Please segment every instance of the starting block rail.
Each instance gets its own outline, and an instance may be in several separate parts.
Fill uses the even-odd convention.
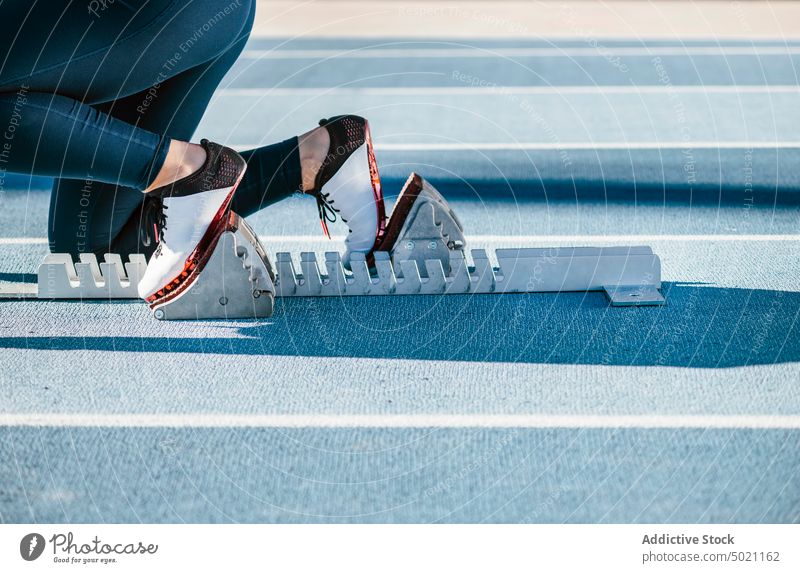
[[[137,286],[147,267],[145,255],[134,254],[129,257],[129,261],[123,264],[121,256],[117,254],[106,254],[103,262],[98,264],[95,254],[80,254],[78,263],[74,263],[70,254],[55,253],[46,255],[38,270],[38,298],[50,299],[61,298],[107,298],[111,299],[128,298],[138,298]]]
[[[663,305],[660,258],[647,246],[597,247],[505,248],[495,250],[493,261],[485,250],[473,249],[467,256],[463,227],[443,197],[416,173],[410,176],[389,221],[390,240],[369,258],[357,252],[346,263],[339,252],[327,252],[321,262],[313,252],[300,252],[299,259],[287,252],[277,252],[275,269],[253,230],[235,213],[198,279],[183,295],[156,308],[153,315],[160,319],[255,318],[271,316],[274,297],[376,296],[604,291],[612,306]],[[119,255],[108,254],[100,264],[94,255],[84,253],[76,264],[68,254],[50,254],[38,268],[38,299],[137,299],[136,287],[147,266],[143,255],[133,255],[124,264]]]
[[[375,252],[375,271],[371,272],[363,255],[355,254],[350,263],[350,273],[345,268],[338,252],[325,253],[324,269],[320,267],[314,252],[302,252],[298,266],[290,253],[282,252],[277,254],[276,296],[339,296],[465,294],[604,291],[614,305],[630,298],[629,304],[654,304],[664,301],[659,292],[661,271],[660,261],[649,246],[630,247],[580,247],[497,249],[496,254],[497,266],[492,265],[486,251],[481,249],[471,250],[472,265],[461,250],[450,252],[447,271],[438,258],[424,260],[424,267],[420,268],[415,260],[403,260],[393,264],[390,252]]]

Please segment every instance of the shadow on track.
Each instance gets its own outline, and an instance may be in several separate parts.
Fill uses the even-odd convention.
[[[664,283],[667,307],[611,308],[600,292],[522,295],[323,298],[289,299],[278,302],[274,318],[237,327],[240,338],[46,337],[0,337],[0,348],[22,348],[68,350],[81,349],[138,352],[216,353],[231,355],[281,355],[319,357],[359,357],[415,360],[513,362],[531,363],[716,368],[800,361],[800,292],[722,288],[682,283]]]
[[[38,279],[37,274],[35,273],[14,273],[0,272],[0,282],[20,283],[27,284],[36,284]]]

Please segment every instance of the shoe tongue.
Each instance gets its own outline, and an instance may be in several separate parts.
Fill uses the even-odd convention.
[[[330,141],[328,153],[318,173],[315,185],[317,191],[321,191],[322,187],[330,180],[347,160],[352,153],[364,143],[363,138],[358,138],[356,131],[359,127],[354,119],[344,116],[335,121],[321,120],[319,124],[327,129]]]

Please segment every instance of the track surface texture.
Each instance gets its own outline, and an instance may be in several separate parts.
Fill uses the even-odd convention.
[[[470,247],[648,244],[662,257],[666,307],[610,309],[601,293],[304,299],[280,300],[272,320],[160,323],[137,301],[0,301],[0,522],[800,522],[800,145],[800,41],[607,37],[599,44],[580,39],[329,37],[312,37],[254,37],[215,97],[196,135],[245,149],[290,137],[339,112],[368,116],[389,201],[413,169],[441,190],[463,221]],[[8,175],[0,199],[0,286],[31,282],[46,250],[48,180]],[[337,223],[333,243],[321,237],[313,200],[295,196],[250,218],[269,252],[340,249],[345,228]]]

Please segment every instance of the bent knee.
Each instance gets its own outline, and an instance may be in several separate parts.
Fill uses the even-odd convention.
[[[201,2],[194,0],[187,5],[181,12],[184,16],[184,26],[190,26],[191,30],[178,45],[179,49],[184,53],[189,53],[194,50],[207,55],[216,55],[226,50],[236,43],[248,38],[252,29],[255,9],[255,0],[225,0],[221,2],[213,0],[208,0]]]

